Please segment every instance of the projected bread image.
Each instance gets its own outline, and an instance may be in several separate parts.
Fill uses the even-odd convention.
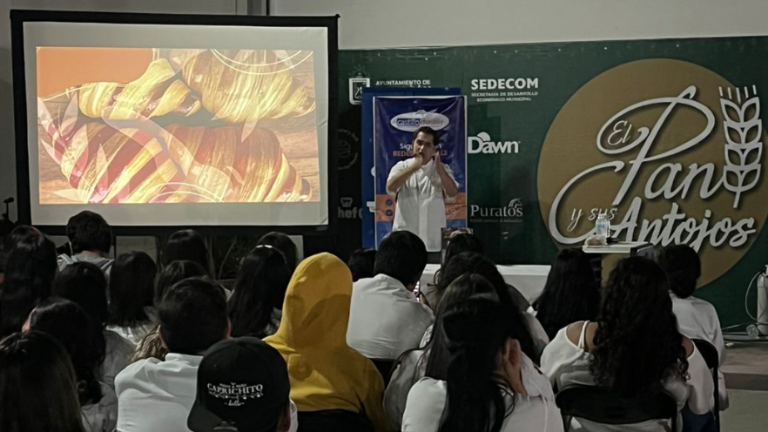
[[[240,50],[152,50],[149,56],[145,49],[47,48],[38,48],[38,119],[41,204],[66,204],[239,203],[319,201],[319,154],[315,111],[312,53],[305,51]],[[131,64],[132,72],[119,67],[97,73],[85,68],[75,71],[59,68],[64,75],[50,76],[39,72],[66,54],[101,60],[100,64]]]

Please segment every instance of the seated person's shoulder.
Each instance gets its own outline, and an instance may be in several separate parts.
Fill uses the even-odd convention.
[[[690,297],[690,298],[696,309],[700,312],[706,313],[711,315],[718,316],[715,307],[709,302],[705,300],[695,297]]]
[[[682,346],[684,347],[685,351],[685,357],[687,358],[691,356],[694,350],[694,343],[688,338],[684,336],[682,338]]]
[[[565,330],[567,339],[577,346],[581,335],[582,328],[584,324],[584,321],[579,321],[569,325]]]

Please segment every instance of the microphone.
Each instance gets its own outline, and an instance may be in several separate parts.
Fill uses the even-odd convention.
[[[12,197],[10,197],[6,199],[2,202],[5,204],[9,204],[14,202],[16,200]]]

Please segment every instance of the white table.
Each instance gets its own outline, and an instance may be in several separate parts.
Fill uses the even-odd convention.
[[[546,282],[550,269],[550,265],[514,265],[510,266],[498,265],[497,267],[506,283],[514,286],[524,295],[529,302],[533,302],[542,292]],[[438,264],[427,264],[423,274],[420,280],[420,285],[423,289],[433,283],[434,275],[439,268]]]
[[[646,242],[620,242],[606,245],[591,246],[583,245],[582,250],[588,254],[598,254],[602,255],[615,254],[627,254],[633,256],[637,255],[641,256],[645,256],[649,258],[653,258],[653,246]]]

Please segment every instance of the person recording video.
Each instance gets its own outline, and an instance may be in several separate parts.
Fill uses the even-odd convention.
[[[458,185],[455,180],[451,168],[441,162],[438,131],[425,126],[419,128],[414,134],[412,144],[413,156],[394,165],[389,174],[387,182],[387,193],[395,197],[396,205],[393,227],[393,231],[406,230],[419,236],[425,244],[430,255],[437,253],[435,257],[439,261],[439,253],[441,249],[441,229],[446,226],[445,198],[458,196]]]

